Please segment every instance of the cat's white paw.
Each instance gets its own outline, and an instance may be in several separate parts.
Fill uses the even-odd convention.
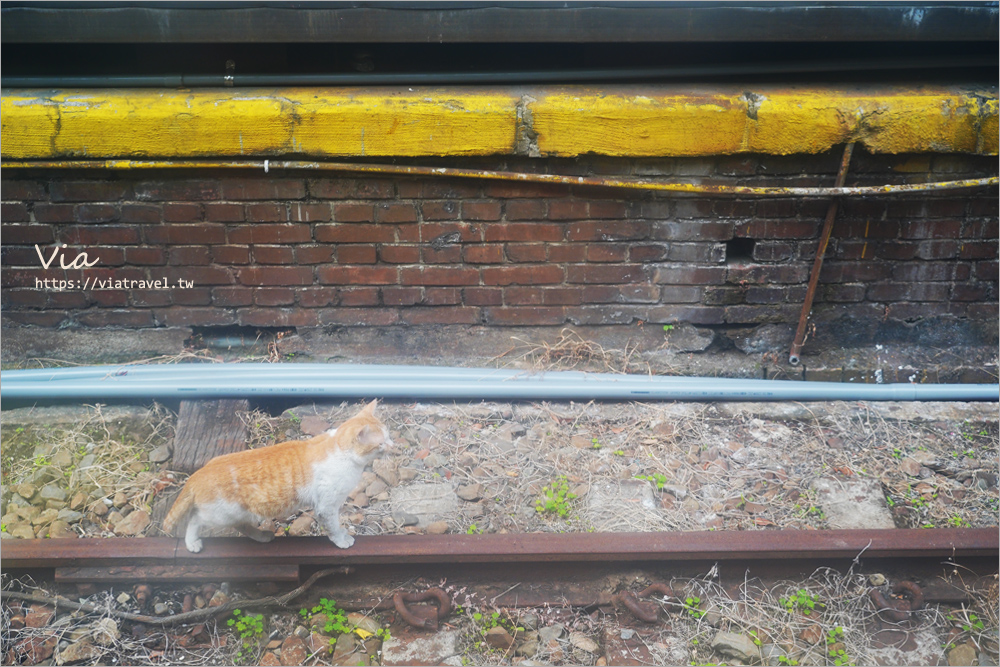
[[[185,542],[187,550],[193,553],[199,553],[203,548],[203,542],[200,538],[192,541],[187,541]]]
[[[330,538],[333,543],[339,548],[346,549],[352,546],[355,541],[354,537],[346,533],[339,535],[331,535]]]

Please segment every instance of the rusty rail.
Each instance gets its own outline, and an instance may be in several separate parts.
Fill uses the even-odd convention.
[[[919,557],[931,558],[972,557],[997,557],[1000,553],[1000,528],[856,530],[794,530],[567,534],[547,533],[464,535],[359,536],[351,549],[338,549],[325,538],[281,538],[265,545],[243,538],[207,538],[203,552],[194,555],[186,550],[182,539],[161,537],[60,540],[5,540],[3,546],[4,570],[116,565],[128,560],[129,565],[205,565],[212,562],[320,565],[382,565],[488,563],[656,562],[709,560],[851,559],[863,554],[864,559]]]

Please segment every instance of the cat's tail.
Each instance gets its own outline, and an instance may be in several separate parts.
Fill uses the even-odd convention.
[[[191,490],[189,485],[185,485],[164,520],[162,528],[163,532],[168,535],[173,535],[176,527],[180,523],[187,517],[194,505],[194,494]]]

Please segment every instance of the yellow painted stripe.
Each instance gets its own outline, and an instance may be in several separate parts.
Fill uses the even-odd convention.
[[[998,105],[996,93],[945,88],[874,87],[853,89],[776,87],[692,89],[661,86],[559,87],[524,90],[463,88],[255,89],[34,91],[4,90],[0,105],[4,159],[272,157],[298,155],[326,158],[344,157],[518,155],[700,156],[747,153],[782,154],[821,152],[853,140],[878,153],[961,152],[994,155],[998,152]]]

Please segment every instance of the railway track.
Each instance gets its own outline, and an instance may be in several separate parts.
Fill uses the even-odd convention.
[[[324,538],[278,539],[266,545],[239,538],[208,539],[203,553],[189,554],[180,539],[158,538],[87,540],[10,540],[3,544],[5,620],[16,607],[55,600],[79,614],[109,614],[72,601],[104,591],[146,591],[147,601],[118,618],[162,626],[165,637],[177,637],[214,617],[221,621],[241,607],[275,615],[335,598],[340,609],[377,616],[391,628],[392,642],[371,647],[371,658],[388,665],[447,662],[424,646],[429,637],[460,631],[480,635],[464,653],[467,663],[509,664],[531,658],[535,664],[587,663],[604,664],[688,664],[665,637],[686,636],[689,661],[712,659],[741,663],[735,651],[716,641],[721,634],[755,638],[770,631],[746,611],[781,601],[763,616],[780,619],[792,636],[782,644],[776,630],[768,643],[751,639],[761,651],[768,645],[774,664],[792,664],[824,653],[814,650],[853,617],[868,639],[853,638],[853,652],[914,649],[934,634],[945,652],[969,645],[987,654],[997,648],[946,619],[957,610],[970,610],[987,598],[996,584],[999,537],[998,528],[916,530],[797,530],[646,533],[359,536],[351,550],[338,550]],[[575,645],[565,636],[529,652],[515,619],[539,617],[549,626],[580,627]],[[224,583],[233,598],[225,606],[173,613],[177,598]],[[357,664],[320,651],[312,653],[312,664]],[[17,583],[27,576],[46,593],[32,592]],[[812,619],[794,601],[820,604]],[[432,654],[417,656],[409,649],[419,645]],[[167,602],[157,615],[152,600]],[[495,612],[493,627],[481,621]],[[496,629],[509,619],[506,636]]]

